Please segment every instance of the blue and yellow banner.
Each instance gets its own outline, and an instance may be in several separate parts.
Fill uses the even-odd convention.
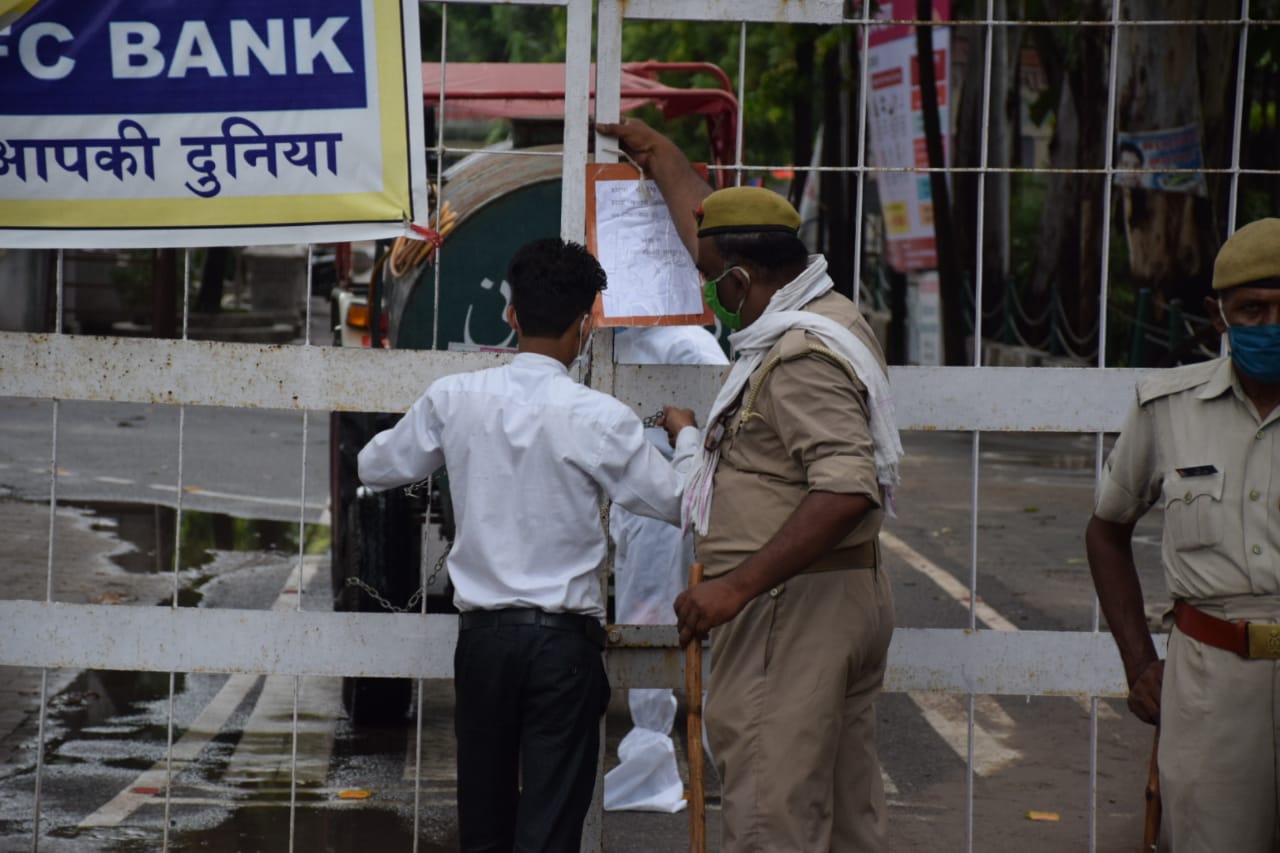
[[[8,0],[0,4],[0,246],[85,248],[185,246],[368,239],[403,234],[407,223],[426,216],[421,80],[415,0]]]

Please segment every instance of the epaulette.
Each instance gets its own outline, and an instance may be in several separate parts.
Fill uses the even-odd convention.
[[[775,347],[772,355],[781,361],[789,361],[809,355],[811,351],[811,337],[802,329],[793,329],[782,335]]]
[[[739,418],[740,423],[744,423],[755,414],[755,401],[760,392],[765,380],[779,364],[803,357],[814,356],[827,360],[844,372],[857,389],[862,389],[864,385],[848,361],[842,356],[821,343],[816,343],[802,330],[792,330],[785,333],[761,367],[753,373]]]
[[[1144,405],[1154,400],[1200,386],[1209,381],[1216,372],[1221,362],[1221,358],[1209,361],[1181,366],[1153,373],[1140,379],[1137,384],[1137,392],[1139,404]]]

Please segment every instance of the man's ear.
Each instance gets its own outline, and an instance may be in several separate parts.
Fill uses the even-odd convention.
[[[1204,300],[1204,304],[1206,317],[1210,320],[1218,333],[1223,334],[1227,333],[1227,327],[1223,319],[1222,313],[1219,309],[1219,299],[1208,295]]]
[[[504,311],[504,318],[508,325],[519,335],[520,331],[519,323],[514,306],[509,304]]]

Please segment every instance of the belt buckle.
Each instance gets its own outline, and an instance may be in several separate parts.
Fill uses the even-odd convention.
[[[1252,623],[1247,623],[1248,647],[1248,658],[1253,659],[1280,659],[1280,624]]]

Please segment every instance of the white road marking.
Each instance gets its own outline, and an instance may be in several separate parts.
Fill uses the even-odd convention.
[[[342,715],[341,693],[342,679],[321,677],[267,676],[261,694],[244,728],[226,772],[227,781],[259,783],[278,780],[287,785],[295,770],[298,784],[321,784],[326,781],[338,720]],[[320,566],[319,559],[304,559],[301,577],[295,568],[272,607],[272,611],[290,611],[297,607],[297,590],[308,590]],[[298,686],[297,757],[295,769],[293,760],[294,704],[295,682]]]
[[[1000,707],[993,696],[975,696],[974,753],[974,771],[979,777],[995,772],[1020,756],[1020,752],[1003,744],[1013,733],[1013,721]],[[968,711],[965,697],[954,694],[912,692],[907,694],[920,709],[925,718],[961,760],[968,762]],[[881,544],[914,570],[925,576],[956,602],[968,609],[970,601],[970,590],[952,575],[894,535],[882,530],[880,536]],[[1005,631],[1018,631],[1017,626],[979,598],[974,609],[977,620],[990,629]],[[1098,719],[1119,720],[1119,715],[1106,703],[1098,702]],[[1091,707],[1090,698],[1074,697],[1075,701],[1088,713]]]
[[[258,683],[260,675],[235,673],[231,675],[221,689],[181,737],[173,744],[171,758],[172,769],[175,775],[193,761],[226,724],[228,720]],[[140,807],[157,800],[157,796],[147,789],[160,790],[162,799],[170,778],[168,761],[161,760],[145,771],[110,800],[79,823],[80,827],[107,827],[119,825]],[[299,572],[297,564],[290,573],[272,609],[289,609],[295,606],[301,579],[316,573],[321,560],[307,557],[304,561],[305,571]],[[290,716],[292,711],[292,677],[287,677],[290,684]]]
[[[892,534],[882,530],[880,534],[881,543],[905,562],[908,566],[924,575],[957,602],[968,608],[969,604],[969,589],[948,572],[930,561],[914,549]],[[977,619],[993,630],[1012,631],[1018,630],[1016,626],[979,598],[975,609]]]
[[[1013,734],[1016,724],[1004,711],[993,697],[979,694],[975,698],[974,749],[974,771],[977,776],[984,777],[997,772],[1021,757],[1021,752],[1004,744]],[[958,694],[928,693],[910,693],[927,721],[952,747],[963,761],[967,758],[968,722],[967,697]]]
[[[95,476],[93,479],[98,482],[115,485],[132,485],[136,482],[131,479],[121,478],[109,476]]]
[[[321,784],[327,780],[337,721],[341,716],[341,679],[322,677],[302,678],[298,683],[297,761],[295,769],[293,757],[293,721],[295,676],[267,676],[260,696],[243,730],[224,777],[229,782],[258,784],[276,782],[287,786],[294,771],[298,786]]]
[[[257,683],[259,676],[246,674],[232,674],[215,697],[204,709],[191,726],[172,747],[172,765],[176,773],[186,764],[192,762],[224,725]],[[80,827],[104,827],[117,826],[136,810],[156,798],[152,793],[137,793],[138,789],[157,789],[163,792],[168,778],[167,763],[161,760],[139,776],[103,806],[80,822]]]

